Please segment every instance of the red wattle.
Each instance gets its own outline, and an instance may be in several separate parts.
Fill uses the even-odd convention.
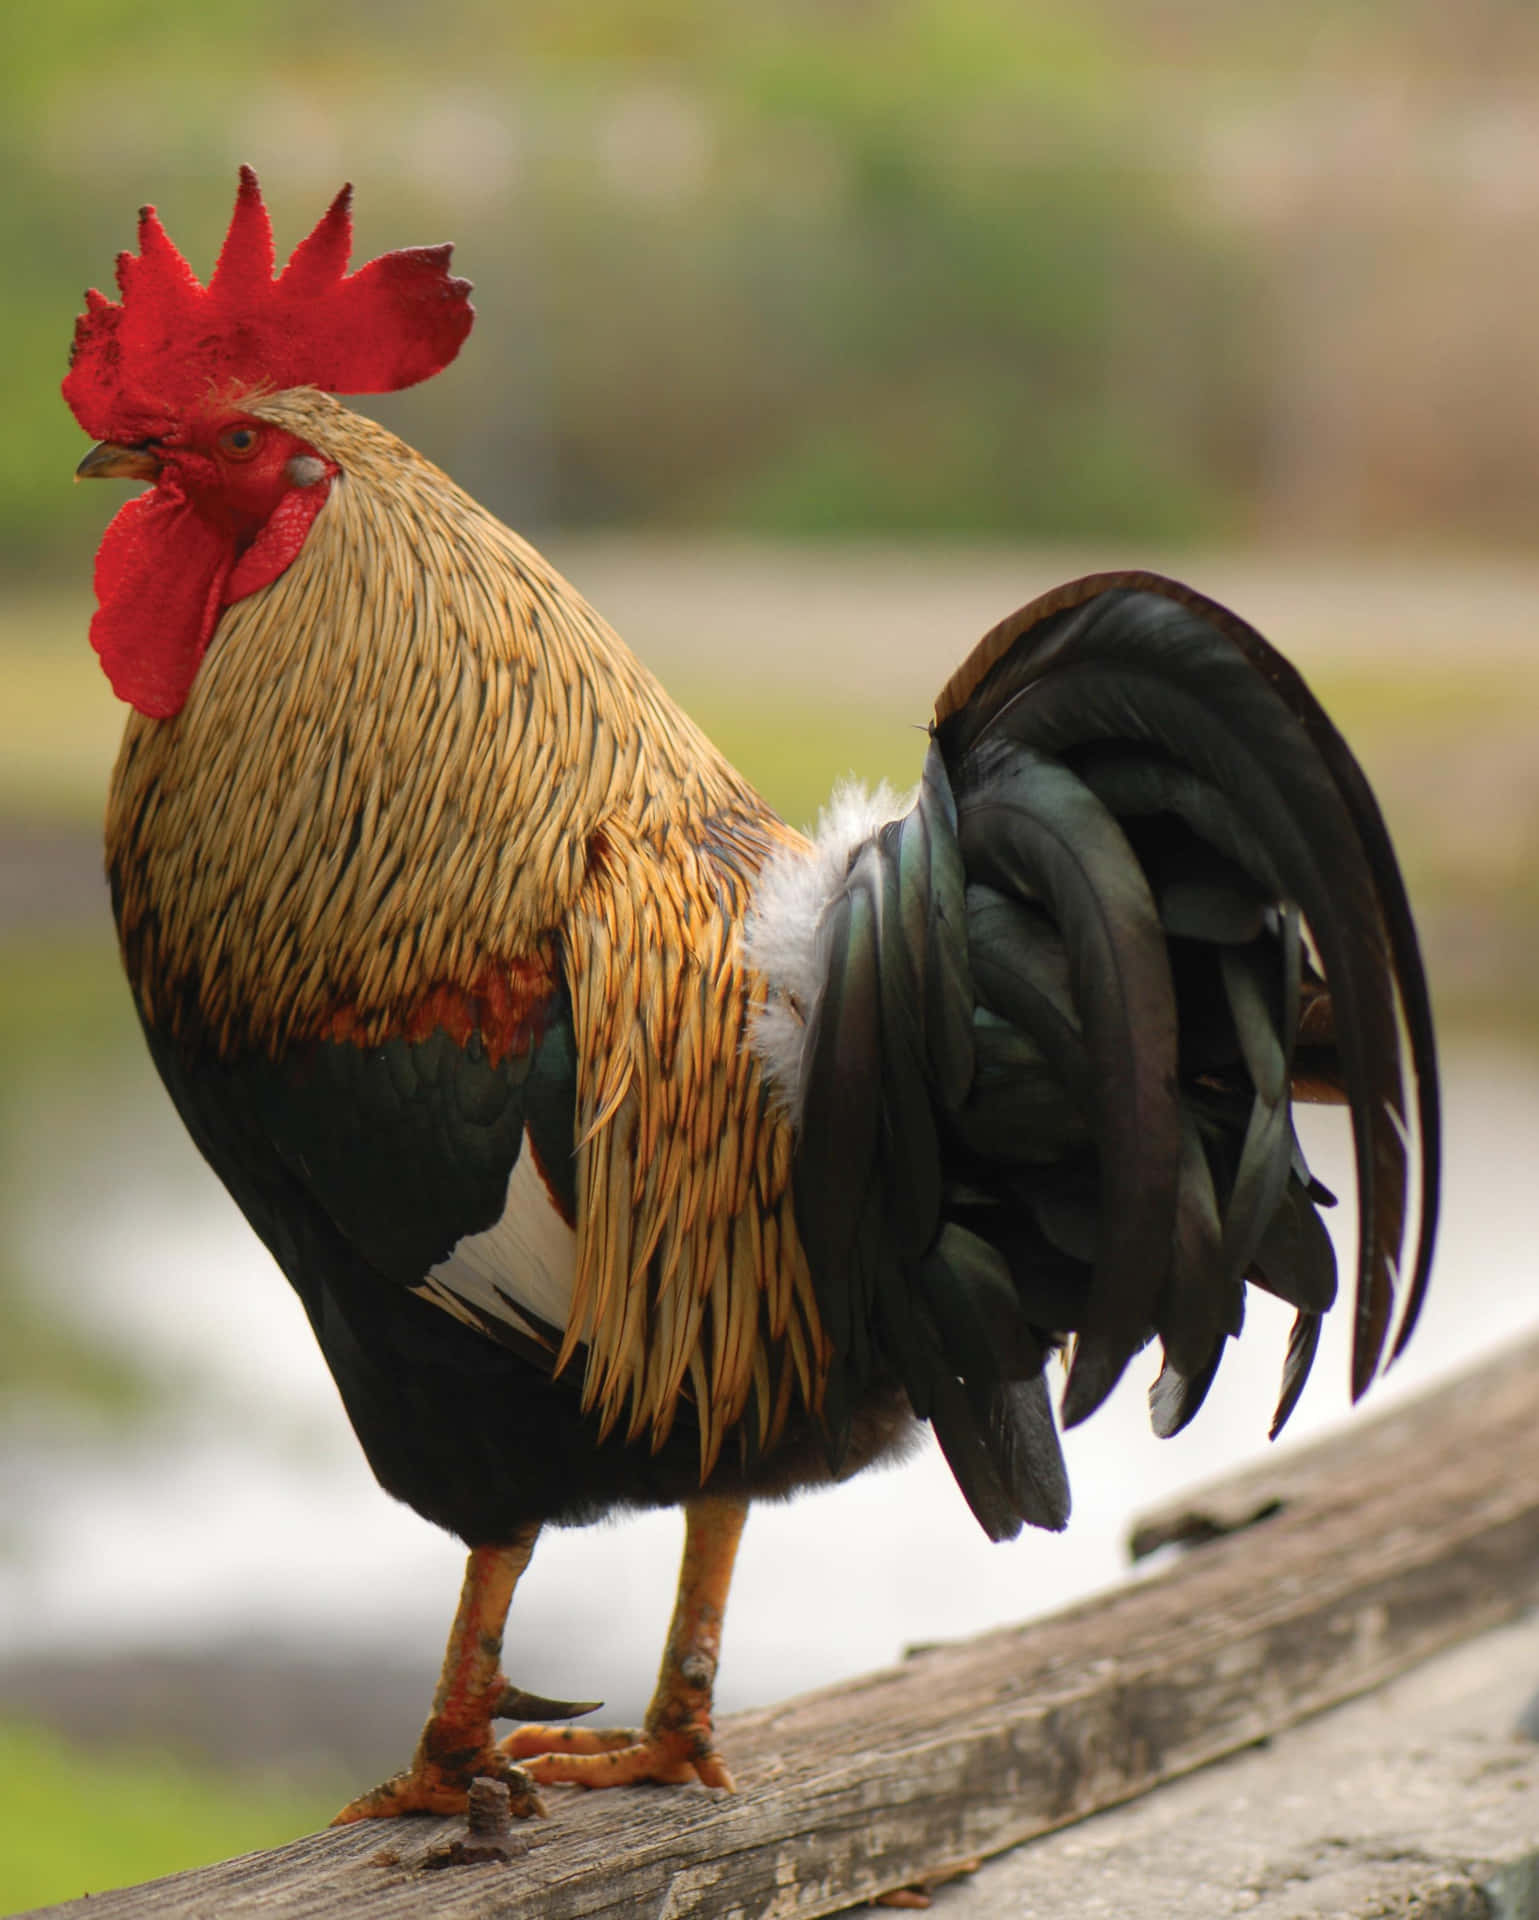
[[[183,706],[222,609],[272,583],[294,560],[329,493],[334,471],[317,484],[287,491],[248,549],[238,554],[234,533],[216,526],[193,509],[173,477],[164,477],[155,489],[125,503],[106,530],[96,558],[95,585],[99,604],[89,636],[117,695],[151,718],[170,718]]]
[[[221,609],[235,558],[233,537],[196,513],[174,481],[164,478],[158,486],[123,505],[106,530],[96,558],[95,585],[99,605],[89,635],[116,694],[150,718],[170,718],[183,706]]]
[[[222,604],[227,605],[272,583],[298,555],[313,522],[329,495],[332,474],[308,487],[292,489],[286,492],[253,542],[239,558],[225,584]]]

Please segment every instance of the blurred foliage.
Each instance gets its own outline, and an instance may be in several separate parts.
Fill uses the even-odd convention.
[[[1127,153],[1128,53],[1090,13],[992,0],[895,0],[890,4],[665,0],[571,7],[464,0],[253,9],[168,0],[126,10],[102,0],[61,0],[49,9],[12,9],[0,33],[0,148],[15,188],[0,207],[10,284],[0,326],[8,398],[0,455],[0,562],[15,571],[81,552],[108,502],[71,496],[64,483],[81,443],[56,394],[83,279],[109,286],[113,254],[133,242],[133,207],[149,198],[205,278],[227,220],[238,159],[258,166],[286,251],[346,175],[359,183],[360,255],[450,232],[478,289],[481,323],[459,365],[419,394],[377,408],[491,503],[524,523],[665,522],[818,532],[856,527],[1186,533],[1219,526],[1233,481],[1235,388],[1247,378],[1232,316],[1246,273],[1220,242],[1182,217],[1177,183]]]
[[[275,1783],[265,1787],[214,1779],[163,1757],[80,1752],[38,1729],[0,1724],[0,1797],[7,1815],[0,1827],[0,1911],[10,1913],[138,1882],[281,1843],[322,1826],[335,1808],[337,1797],[317,1798]]]
[[[114,697],[97,658],[86,642],[92,607],[84,592],[10,591],[0,601],[0,684],[3,688],[3,716],[0,720],[0,817],[34,815],[75,821],[94,830],[100,826],[106,783],[122,731],[125,708]],[[0,1000],[0,1041],[4,1037],[6,1013]]]
[[[8,1438],[25,1431],[38,1413],[65,1411],[74,1419],[88,1412],[110,1418],[114,1435],[122,1422],[145,1419],[157,1409],[157,1386],[136,1362],[124,1356],[112,1341],[61,1316],[56,1307],[41,1302],[23,1277],[6,1266],[0,1266],[0,1430]]]
[[[1539,1033],[1539,983],[1532,961],[1539,944],[1539,669],[1530,663],[1449,661],[1314,675],[1314,688],[1360,759],[1390,822],[1432,981],[1435,1006],[1444,1035],[1485,1032],[1531,1043]]]
[[[105,1090],[128,1062],[138,1066],[139,1032],[108,929],[86,933],[59,931],[29,934],[0,928],[0,1434],[46,1405],[93,1409],[119,1418],[151,1412],[155,1387],[138,1361],[78,1314],[62,1313],[30,1269],[14,1226],[24,1201],[21,1142],[35,1143],[39,1127],[56,1133],[60,1153],[78,1145],[49,1101],[54,1088],[89,1079]]]
[[[670,691],[781,816],[800,828],[810,830],[830,797],[835,781],[851,776],[872,786],[886,780],[900,795],[915,786],[923,758],[926,735],[889,706],[874,702],[857,711],[810,702],[791,688],[779,697],[758,693],[750,703],[721,682],[689,681],[670,676]]]
[[[23,1105],[27,1081],[60,1066],[108,1062],[136,1052],[141,1042],[130,993],[124,981],[110,927],[105,923],[106,901],[102,899],[103,924],[81,933],[64,929],[35,932],[0,930],[0,1111]]]
[[[1429,528],[1485,540],[1525,535],[1539,502],[1539,389],[1530,397],[1527,315],[1539,293],[1539,136],[1523,103],[1539,70],[1539,13],[1499,0],[1441,9],[1427,0],[1305,0],[1289,10],[1225,7],[1207,0],[755,0],[342,0],[325,10],[282,0],[258,11],[219,0],[58,0],[0,23],[0,147],[11,188],[0,207],[8,286],[0,323],[7,428],[0,440],[0,568],[49,569],[87,549],[109,491],[64,485],[81,443],[56,394],[83,281],[106,284],[139,202],[152,199],[201,274],[212,266],[243,159],[262,174],[286,252],[346,176],[359,185],[359,256],[450,233],[477,288],[482,321],[459,362],[426,391],[370,405],[504,515],[525,526],[663,524],[789,532],[964,530],[1034,536],[1298,533],[1337,538]]]

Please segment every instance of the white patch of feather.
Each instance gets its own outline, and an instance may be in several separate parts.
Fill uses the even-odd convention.
[[[749,965],[765,978],[769,992],[752,1025],[750,1043],[763,1062],[771,1098],[794,1119],[798,1117],[806,1043],[826,979],[828,957],[822,931],[827,910],[842,892],[854,853],[882,827],[909,810],[914,796],[901,796],[884,782],[873,792],[851,778],[840,783],[819,819],[810,850],[786,848],[773,856],[759,876],[745,930],[745,951]]]
[[[460,1239],[448,1257],[431,1269],[430,1280],[484,1317],[515,1327],[520,1332],[537,1334],[537,1329],[518,1312],[519,1307],[549,1326],[564,1330],[570,1314],[574,1284],[576,1237],[553,1202],[526,1135],[509,1177],[504,1211],[492,1227]]]

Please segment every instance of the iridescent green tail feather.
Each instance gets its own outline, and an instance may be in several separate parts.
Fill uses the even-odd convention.
[[[935,1432],[977,1517],[994,1538],[1067,1520],[1069,1491],[1042,1374],[1051,1351],[1072,1348],[1062,1416],[1071,1425],[1096,1410],[1139,1348],[1158,1337],[1165,1361],[1150,1396],[1155,1430],[1174,1434],[1195,1414],[1242,1319],[1247,1281],[1295,1307],[1274,1433],[1298,1401],[1336,1285],[1334,1253],[1316,1209],[1333,1198],[1308,1172],[1292,1122],[1298,1087],[1336,1092],[1351,1110],[1359,1207],[1353,1389],[1360,1394],[1380,1364],[1392,1320],[1413,1195],[1408,1136],[1415,1116],[1417,1225],[1396,1353],[1419,1313],[1435,1234],[1439,1154],[1436,1066],[1427,991],[1403,887],[1382,821],[1357,764],[1291,667],[1229,613],[1156,576],[1105,576],[1061,590],[995,629],[943,694],[915,805],[856,844],[817,930],[823,982],[799,1064],[796,1214],[834,1357],[824,1412],[833,1459],[843,1452],[851,1407],[871,1379],[895,1375]]]

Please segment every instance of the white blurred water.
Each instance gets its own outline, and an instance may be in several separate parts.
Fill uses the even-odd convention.
[[[463,1563],[460,1549],[374,1487],[291,1291],[185,1141],[159,1091],[137,1080],[104,1102],[100,1087],[58,1093],[16,1145],[10,1210],[27,1265],[71,1312],[86,1315],[165,1377],[165,1416],[134,1435],[55,1422],[0,1467],[0,1658],[88,1646],[100,1651],[250,1637],[421,1659],[442,1643]],[[1043,1612],[1125,1577],[1129,1517],[1174,1491],[1257,1457],[1264,1449],[1289,1315],[1253,1291],[1249,1323],[1194,1427],[1171,1443],[1150,1436],[1143,1403],[1153,1356],[1142,1357],[1105,1410],[1066,1440],[1076,1508],[1069,1532],[994,1547],[981,1536],[936,1451],[816,1497],[756,1510],[747,1533],[729,1621],[720,1698],[724,1708],[760,1703],[892,1660],[907,1643],[950,1637]],[[1539,1257],[1532,1226],[1529,1145],[1539,1139],[1539,1064],[1519,1051],[1458,1052],[1446,1065],[1447,1173],[1444,1227],[1431,1299],[1412,1351],[1371,1397],[1379,1407],[1539,1323]],[[542,1691],[623,1702],[645,1698],[671,1599],[681,1522],[663,1513],[545,1537],[517,1599],[509,1639],[508,1670]],[[1289,1443],[1346,1419],[1348,1315],[1335,1313]],[[1307,1144],[1321,1178],[1349,1191],[1344,1121],[1318,1113]],[[92,1169],[89,1202],[81,1203],[81,1166]]]

